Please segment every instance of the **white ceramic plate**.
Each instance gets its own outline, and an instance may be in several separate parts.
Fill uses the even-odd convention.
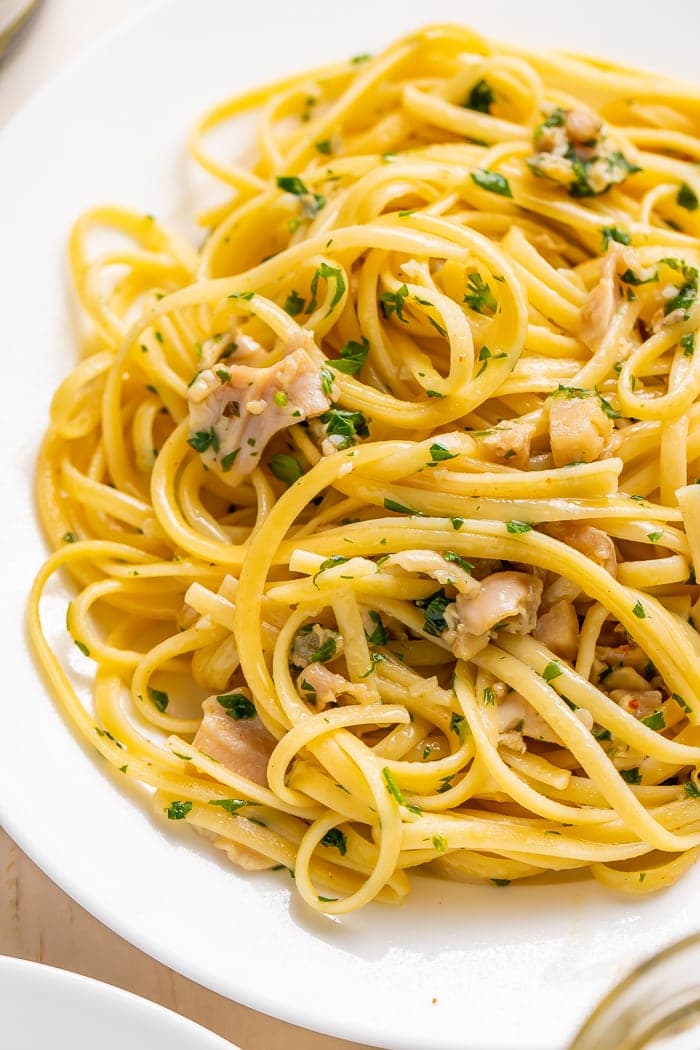
[[[27,588],[45,553],[32,506],[31,477],[52,390],[74,360],[71,314],[66,296],[64,241],[73,216],[94,202],[118,201],[185,225],[197,182],[184,158],[184,133],[209,103],[254,83],[331,59],[372,49],[421,21],[468,18],[485,31],[533,45],[588,49],[690,76],[695,72],[700,6],[683,5],[666,24],[652,0],[590,0],[581,5],[495,0],[477,6],[454,0],[355,1],[350,7],[322,0],[240,3],[229,0],[176,0],[149,8],[142,19],[93,49],[34,98],[0,136],[0,246],[4,399],[0,420],[3,587],[0,633],[5,649],[0,781],[0,818],[14,838],[57,883],[106,924],[164,963],[226,996],[300,1025],[367,1043],[394,1048],[555,1050],[562,1047],[599,995],[636,961],[700,925],[700,869],[660,897],[640,901],[615,898],[589,882],[533,887],[464,887],[418,878],[408,903],[399,910],[374,906],[341,922],[309,915],[296,899],[284,873],[244,877],[214,855],[186,828],[154,821],[136,791],[129,795],[96,756],[78,743],[47,694],[28,653],[22,622]],[[80,677],[83,659],[72,646],[66,656]],[[46,608],[60,627],[64,607]]]
[[[190,1021],[149,1001],[93,979],[51,967],[0,956],[0,1036],[3,1050],[36,1050],[49,1047],[54,1050],[161,1050],[237,1050],[233,1045]]]

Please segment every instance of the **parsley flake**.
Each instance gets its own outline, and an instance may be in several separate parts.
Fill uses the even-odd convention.
[[[148,694],[154,705],[161,713],[167,709],[169,702],[169,696],[167,692],[149,686],[148,690]]]
[[[216,696],[219,704],[229,716],[235,720],[250,720],[256,716],[256,710],[252,701],[242,693],[230,693]]]
[[[439,442],[435,442],[430,447],[431,461],[436,462],[449,460],[457,458],[458,453],[451,453],[448,448]]]
[[[550,682],[562,675],[563,671],[557,661],[550,661],[543,670],[542,675],[543,679],[547,682]]]
[[[482,78],[475,83],[471,89],[464,104],[464,108],[488,114],[494,101],[494,94],[488,83]]]
[[[269,461],[269,467],[275,477],[286,483],[288,487],[295,483],[302,476],[304,472],[300,463],[295,457],[287,454],[274,454]]]
[[[478,168],[470,173],[472,181],[478,186],[487,191],[509,198],[513,197],[509,182],[502,174],[485,169]]]
[[[192,808],[192,801],[173,801],[168,807],[166,811],[168,819],[173,820],[181,820],[186,818]]]
[[[679,206],[691,212],[696,211],[700,205],[697,194],[687,183],[682,182],[676,197],[676,201]]]
[[[347,841],[346,836],[339,828],[332,828],[320,839],[320,844],[329,848],[337,848],[341,856],[345,856],[347,852]]]
[[[338,359],[328,360],[327,364],[336,370],[345,374],[354,375],[358,374],[361,370],[365,362],[369,349],[369,342],[363,337],[362,342],[350,341],[342,347],[339,352],[340,355]]]
[[[533,525],[530,523],[514,520],[510,520],[506,522],[506,529],[509,534],[522,534],[533,530]]]

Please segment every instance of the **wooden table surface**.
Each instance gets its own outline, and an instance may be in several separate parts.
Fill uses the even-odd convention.
[[[204,1025],[246,1050],[351,1050],[356,1044],[321,1036],[266,1017],[208,991],[151,959],[97,921],[53,884],[0,828],[0,954],[41,962],[87,975],[136,993],[161,1004]],[[0,127],[36,88],[94,38],[111,29],[144,5],[142,0],[44,0],[10,52],[0,63]]]

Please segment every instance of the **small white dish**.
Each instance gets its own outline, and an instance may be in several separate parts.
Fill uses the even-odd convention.
[[[93,979],[51,967],[7,957],[0,957],[0,1042],[4,1050],[97,1050],[162,1050],[238,1050],[233,1045],[190,1021],[145,999]]]

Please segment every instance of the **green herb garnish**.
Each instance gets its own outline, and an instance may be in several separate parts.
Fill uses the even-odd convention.
[[[230,693],[216,696],[219,704],[226,712],[229,716],[235,720],[250,720],[256,716],[256,710],[253,702],[242,693]]]

